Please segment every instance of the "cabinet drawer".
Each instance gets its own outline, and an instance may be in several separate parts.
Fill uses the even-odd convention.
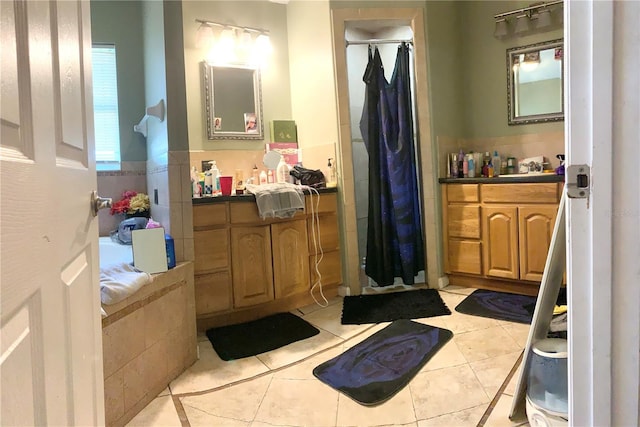
[[[324,253],[323,257],[318,266],[318,270],[321,275],[321,282],[323,286],[334,285],[338,285],[342,284],[342,272],[340,251],[331,251],[333,252]],[[309,267],[311,274],[311,281],[310,286],[314,285],[318,279],[318,275],[316,271],[316,256],[312,254],[309,258]],[[318,288],[314,289],[314,295],[317,296]],[[320,259],[319,254],[317,259]]]
[[[447,187],[447,198],[449,202],[479,202],[478,184],[448,184]]]
[[[194,268],[195,274],[203,272],[209,272],[213,270],[228,268],[229,264],[229,238],[227,229],[194,231],[194,247],[195,257]]]
[[[487,203],[555,203],[559,201],[558,196],[558,185],[555,183],[524,183],[520,184],[481,184],[481,192],[482,202]]]
[[[339,249],[339,237],[337,219],[337,215],[322,215],[318,217],[319,235],[315,237],[315,244],[314,241],[314,235],[317,234],[317,228],[314,232],[314,222],[310,217],[307,219],[308,239],[308,250],[310,254],[316,254],[316,243],[318,246],[318,252],[320,252],[320,247],[324,253],[325,252]]]
[[[449,267],[451,272],[455,272],[475,274],[482,274],[481,253],[481,242],[477,241],[449,240],[448,245],[448,252]]]
[[[321,194],[318,201],[318,195],[314,194],[305,196],[305,209],[307,214],[311,214],[312,212],[316,212],[320,214],[325,213],[333,213],[337,212],[337,193]]]
[[[449,205],[447,208],[447,226],[448,236],[452,237],[478,239],[480,238],[480,206],[458,205]]]
[[[193,222],[194,228],[199,228],[226,224],[228,221],[228,203],[220,203],[197,205],[193,205]]]
[[[230,275],[228,271],[218,272],[218,273],[199,275],[195,275],[195,291],[196,315],[202,315],[220,311],[228,310],[232,308],[232,302],[231,279]]]

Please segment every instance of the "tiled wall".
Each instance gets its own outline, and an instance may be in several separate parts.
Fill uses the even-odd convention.
[[[120,171],[98,172],[97,177],[98,194],[102,197],[112,198],[114,202],[120,200],[123,192],[127,190],[133,190],[139,192],[147,193],[146,166],[145,162],[122,162]],[[118,224],[124,218],[118,215],[112,216],[108,209],[103,209],[98,213],[99,223],[99,236],[108,236],[111,231],[117,229]]]
[[[453,138],[442,136],[438,136],[438,177],[446,177],[447,165],[447,153],[457,152],[461,149],[465,152],[492,152],[496,149],[502,158],[513,157],[520,159],[542,155],[550,163],[550,167],[554,169],[559,166],[559,161],[555,155],[564,153],[564,132],[545,133],[470,139],[460,138]]]
[[[192,263],[183,263],[168,272],[156,275],[153,282],[122,302],[103,307],[108,314],[103,320],[103,364],[105,383],[105,407],[106,425],[111,426],[124,425],[161,392],[175,378],[196,361],[196,345],[195,308]]]

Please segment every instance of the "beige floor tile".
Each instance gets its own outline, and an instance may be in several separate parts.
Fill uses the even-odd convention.
[[[526,345],[530,328],[530,325],[511,322],[501,322],[501,326],[515,341],[519,346],[524,349]]]
[[[321,306],[316,303],[313,303],[306,306],[296,309],[304,315],[306,315],[319,310],[326,308]],[[338,305],[342,306],[343,297],[339,296],[334,296],[336,297],[328,298],[329,305],[340,304]],[[319,302],[323,302],[320,297]]]
[[[439,291],[442,293],[443,292],[456,293],[462,295],[468,296],[476,290],[476,288],[466,287],[454,285],[449,285]]]
[[[179,377],[170,383],[171,393],[176,394],[203,391],[218,387],[257,375],[268,371],[269,369],[255,357],[245,358],[233,361],[223,361],[217,355],[209,342],[202,342],[198,344],[200,353],[200,359],[179,376]]]
[[[515,362],[521,354],[521,351],[516,352],[479,361],[470,363],[471,366],[480,382],[489,396],[493,398],[499,390],[512,368]]]
[[[480,330],[499,326],[498,321],[494,319],[464,314],[455,311],[455,306],[451,306],[452,315],[448,316],[442,316],[447,329],[451,330],[454,334],[458,334],[468,332]]]
[[[286,379],[309,380],[314,380],[313,369],[317,366],[341,354],[344,350],[342,346],[338,346],[321,353],[304,361],[274,373],[274,378]]]
[[[272,375],[267,375],[247,382],[217,391],[201,395],[182,397],[181,401],[186,410],[187,407],[199,410],[213,416],[224,418],[249,422],[253,421],[271,381],[272,381]]]
[[[413,398],[417,420],[426,419],[467,409],[489,403],[489,398],[468,364],[420,373],[409,384]]]
[[[448,329],[448,327],[446,323],[446,319],[451,316],[449,315],[445,315],[441,316],[438,316],[426,318],[412,319],[417,322],[435,327],[438,327],[444,329]]]
[[[487,405],[480,405],[475,407],[423,420],[418,421],[418,427],[476,427],[486,410]]]
[[[431,358],[421,370],[421,371],[430,371],[466,364],[467,362],[463,355],[458,348],[453,339],[451,339]]]
[[[152,401],[126,425],[129,426],[139,426],[143,427],[152,426],[174,426],[181,427],[181,423],[171,396],[163,396],[156,398]]]
[[[520,363],[517,369],[506,386],[503,392],[505,394],[512,396],[515,394],[516,386],[522,371],[522,364]],[[522,378],[524,379],[522,380],[526,382],[526,378]]]
[[[311,380],[290,380],[274,378],[269,387],[256,416],[255,421],[271,424],[295,426],[299,425],[310,426],[335,426],[338,401],[338,392],[319,381]]]
[[[519,351],[521,348],[502,327],[498,326],[454,335],[454,340],[467,361],[472,362],[478,361]]]
[[[492,411],[484,426],[487,427],[504,427],[527,426],[529,425],[526,416],[522,418],[518,418],[514,420],[510,420],[508,416],[509,415],[512,403],[512,397],[503,394]]]
[[[356,325],[341,325],[342,304],[333,304],[326,308],[316,311],[304,316],[303,319],[317,327],[325,330],[341,338],[346,339],[370,327],[372,324]]]
[[[214,426],[219,427],[249,427],[252,423],[243,421],[219,417],[210,414],[199,409],[188,407],[184,407],[185,411],[191,427],[210,427]]]
[[[328,348],[343,341],[342,339],[332,334],[321,329],[319,334],[309,338],[289,344],[281,348],[257,355],[256,357],[270,369],[276,369],[281,367],[301,360],[314,354],[323,349]]]
[[[158,397],[170,395],[171,393],[168,386],[163,391],[159,393]]]
[[[401,425],[409,423],[414,423],[416,419],[414,411],[411,393],[409,387],[405,387],[389,400],[380,405],[372,407],[363,406],[342,393],[339,395],[337,421],[337,426],[375,426],[396,424]]]
[[[250,427],[291,427],[289,426],[276,424],[266,423],[257,421],[253,421],[255,422],[251,423]]]
[[[450,310],[453,312],[456,306],[466,298],[466,295],[461,294],[457,293],[445,292],[439,292],[442,299]]]

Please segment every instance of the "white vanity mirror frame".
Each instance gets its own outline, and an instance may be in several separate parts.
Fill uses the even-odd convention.
[[[206,126],[207,138],[210,140],[264,140],[264,134],[260,69],[256,67],[240,65],[212,65],[203,60],[202,65],[203,87],[204,110],[206,121]],[[248,111],[245,113],[255,113],[256,127],[253,132],[235,130],[229,131],[224,131],[224,119],[222,122],[222,128],[218,129],[215,123],[217,116],[214,102],[216,89],[214,83],[215,69],[230,69],[249,70],[253,72],[253,112]]]
[[[523,54],[548,50],[554,50],[557,48],[563,48],[563,39],[557,39],[529,45],[506,49],[507,81],[507,93],[508,125],[518,125],[558,121],[564,121],[564,87],[563,83],[564,59],[562,56],[560,67],[560,111],[550,111],[539,114],[531,115],[517,115],[516,103],[517,89],[515,83],[515,77],[514,66],[516,63],[516,58]]]

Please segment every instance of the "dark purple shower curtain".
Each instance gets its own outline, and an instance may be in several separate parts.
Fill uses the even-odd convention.
[[[403,42],[398,48],[394,72],[390,82],[386,81],[382,62],[377,48],[369,48],[369,60],[363,78],[366,85],[365,105],[360,123],[360,128],[369,156],[369,198],[366,265],[365,273],[381,286],[393,285],[394,277],[402,277],[404,284],[413,284],[415,275],[424,268],[424,253],[418,192],[416,160],[414,143],[409,70],[409,46]]]

